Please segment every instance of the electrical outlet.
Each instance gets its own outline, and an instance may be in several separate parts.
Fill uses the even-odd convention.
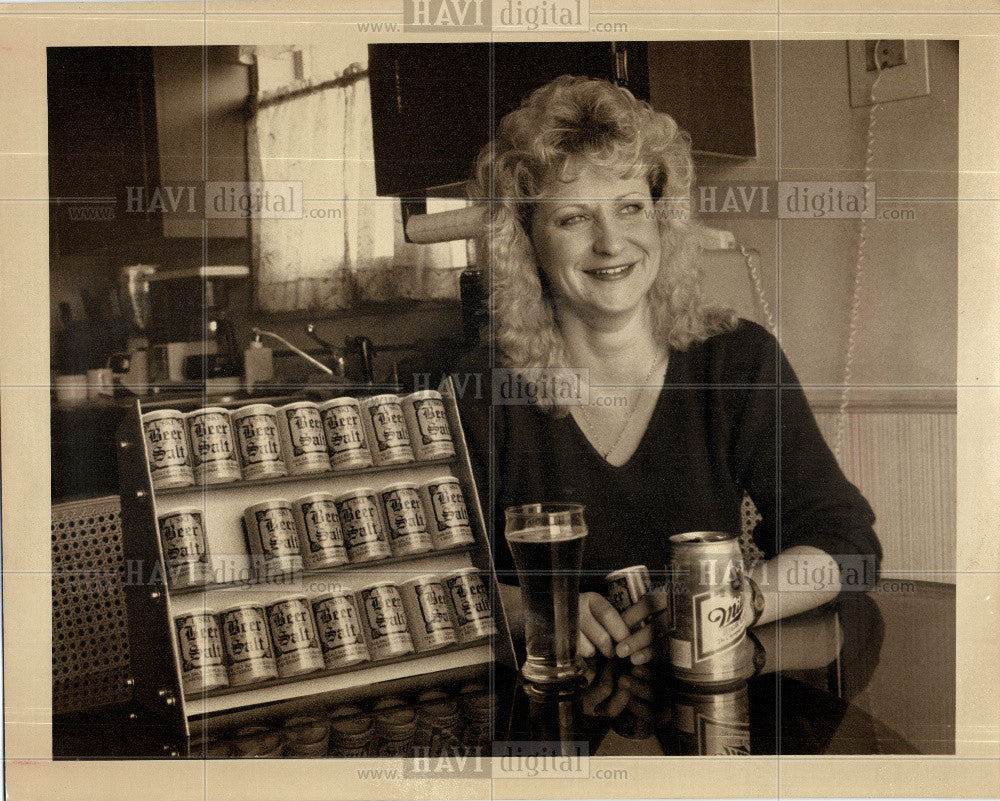
[[[879,39],[865,41],[866,69],[870,72],[900,66],[906,63],[906,57],[905,40],[897,40]],[[879,51],[876,53],[876,46]]]
[[[875,101],[881,103],[929,95],[930,91],[926,40],[893,40],[859,40],[847,42],[850,89],[850,105],[855,108],[872,104],[872,87],[878,77]],[[879,70],[868,70],[868,50],[874,51],[875,41],[880,41],[879,54],[883,53],[883,45],[889,49],[888,59],[894,60],[901,57],[904,63]],[[896,43],[902,43],[902,49],[896,47]],[[872,51],[873,64],[875,55]],[[884,63],[884,57],[879,63]]]

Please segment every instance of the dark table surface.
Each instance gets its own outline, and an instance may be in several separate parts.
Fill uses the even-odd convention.
[[[887,592],[883,581],[879,593],[844,595],[837,606],[756,629],[768,655],[762,674],[714,694],[674,683],[666,665],[655,663],[636,667],[626,660],[589,660],[581,684],[569,693],[553,694],[525,684],[516,671],[499,664],[485,666],[477,677],[441,675],[437,686],[400,694],[391,687],[373,688],[371,696],[347,707],[326,701],[305,712],[315,720],[290,720],[278,710],[262,709],[248,731],[245,717],[237,726],[209,725],[203,734],[185,738],[142,708],[128,704],[63,716],[54,721],[53,752],[56,759],[187,757],[293,756],[320,751],[329,756],[419,756],[434,753],[518,754],[661,755],[712,753],[765,755],[954,753],[954,590],[920,582],[896,583],[897,592]]]

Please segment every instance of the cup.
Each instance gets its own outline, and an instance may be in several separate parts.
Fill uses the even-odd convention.
[[[562,684],[575,682],[582,672],[583,663],[577,654],[579,603],[579,586],[584,543],[587,532],[583,504],[547,503],[511,507],[505,510],[505,535],[517,569],[524,609],[527,658],[521,671],[526,680],[540,684]]]

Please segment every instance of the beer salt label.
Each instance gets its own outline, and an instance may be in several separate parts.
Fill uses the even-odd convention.
[[[415,460],[404,415],[398,397],[390,394],[384,394],[363,399],[361,405],[363,422],[375,465],[381,466],[407,463]]]
[[[348,558],[334,496],[324,493],[316,493],[296,499],[292,505],[300,537],[300,542],[306,570],[315,570],[338,566],[348,562]]]
[[[388,536],[393,555],[399,556],[420,553],[432,550],[433,546],[431,536],[427,530],[422,503],[416,485],[401,483],[385,487],[380,494],[388,528]]]
[[[380,582],[358,591],[359,608],[364,618],[366,639],[373,659],[383,659],[412,653],[414,648],[401,595],[395,585],[390,582]]]
[[[455,452],[445,407],[440,393],[433,390],[425,390],[407,395],[402,399],[401,404],[407,424],[411,443],[416,459],[421,460],[428,460],[453,457]]]
[[[453,615],[457,637],[460,642],[467,642],[487,636],[497,631],[492,615],[490,601],[487,589],[477,569],[469,567],[444,575],[442,579]]]
[[[417,650],[424,651],[436,649],[456,642],[456,637],[446,594],[440,579],[437,575],[424,575],[403,583],[399,588],[409,624],[410,633]]]
[[[164,489],[176,487],[188,486],[194,483],[194,475],[189,459],[189,449],[183,415],[178,411],[172,410],[158,410],[141,415],[147,461],[154,489]]]
[[[283,677],[297,675],[323,669],[324,663],[310,606],[305,598],[297,596],[280,600],[267,607],[267,614],[271,637],[276,656],[278,674]]]
[[[475,541],[470,524],[469,515],[461,488],[457,479],[449,475],[434,479],[420,488],[426,522],[435,549],[442,549],[464,545]]]
[[[220,619],[228,667],[229,682],[233,686],[241,686],[277,677],[277,669],[269,635],[267,620],[262,606],[255,604],[242,604],[220,612]]]
[[[235,411],[232,415],[243,478],[251,480],[284,476],[288,471],[282,455],[276,409],[268,404],[254,404]]]
[[[207,544],[202,521],[201,510],[194,508],[177,510],[158,518],[159,527],[170,587],[177,589],[210,583],[212,577]]]
[[[250,507],[244,512],[244,519],[248,544],[250,553],[256,557],[255,566],[259,574],[279,573],[301,571],[303,565],[296,522],[289,501],[277,499],[263,502]]]
[[[353,597],[347,591],[340,591],[316,598],[311,603],[325,665],[329,669],[343,667],[370,660],[362,629],[362,624],[357,612]]]
[[[360,562],[391,557],[392,553],[383,526],[374,491],[368,488],[361,488],[337,497],[335,501],[349,559],[352,562]]]
[[[331,468],[322,419],[315,403],[304,401],[284,405],[277,410],[277,415],[282,451],[287,467],[292,474],[304,474],[325,471]]]
[[[204,484],[213,484],[237,481],[242,478],[235,443],[233,427],[228,411],[221,407],[210,407],[185,414],[185,422],[191,450],[191,459],[195,480]]]
[[[229,686],[224,662],[222,641],[218,622],[213,612],[206,611],[180,615],[175,618],[175,624],[181,668],[182,687],[185,694],[205,692]]]
[[[344,397],[324,402],[318,406],[322,421],[330,460],[335,469],[354,469],[372,466],[372,456],[369,449],[362,419],[360,406],[357,400]]]
[[[644,595],[652,589],[648,569],[643,565],[637,565],[609,573],[605,578],[608,585],[608,599],[619,612],[623,612],[632,606]]]

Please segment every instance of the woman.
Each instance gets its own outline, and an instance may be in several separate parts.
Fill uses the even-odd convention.
[[[536,405],[494,405],[466,396],[461,402],[464,425],[476,465],[486,513],[493,516],[496,558],[502,581],[515,575],[503,537],[503,508],[521,503],[574,501],[586,504],[589,533],[585,549],[580,618],[580,653],[628,656],[639,665],[663,650],[652,626],[629,629],[655,610],[655,593],[620,616],[602,596],[604,574],[627,565],[644,564],[655,572],[666,564],[670,534],[698,530],[740,531],[740,502],[746,491],[763,517],[753,537],[766,558],[749,573],[764,595],[759,624],[813,608],[835,598],[850,577],[841,574],[837,561],[867,559],[870,580],[881,556],[870,507],[842,473],[819,432],[801,390],[776,341],[763,328],[703,303],[699,288],[697,227],[677,210],[686,209],[693,176],[689,140],[672,119],[607,82],[564,76],[537,90],[500,123],[497,137],[479,158],[470,194],[491,200],[491,223],[483,246],[492,279],[492,341],[465,363],[468,369],[511,368],[545,386],[544,368],[567,368],[589,377],[590,404],[570,405],[542,392]],[[517,592],[505,592],[505,604],[516,623],[520,602]]]

